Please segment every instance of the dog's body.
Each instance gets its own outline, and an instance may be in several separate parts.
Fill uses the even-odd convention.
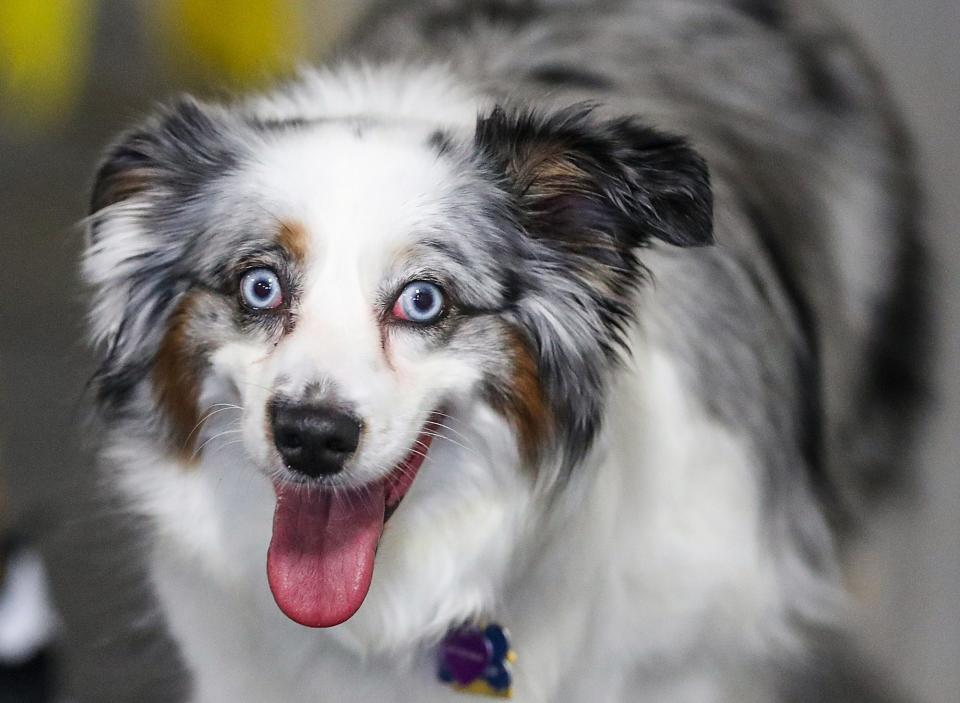
[[[896,461],[903,436],[896,431],[912,334],[897,317],[913,303],[910,183],[877,87],[839,34],[793,4],[665,0],[599,3],[386,3],[368,19],[349,51],[375,63],[310,75],[293,88],[228,109],[185,103],[125,139],[108,155],[95,188],[86,275],[96,288],[94,335],[108,347],[97,381],[113,478],[155,529],[149,563],[161,601],[194,678],[196,701],[453,701],[462,696],[436,680],[435,645],[448,629],[476,617],[508,626],[518,653],[513,694],[518,701],[780,701],[784,672],[801,668],[810,636],[839,622],[842,603],[828,513]],[[386,481],[386,516],[393,511],[394,476],[420,467],[409,494],[376,541],[349,556],[377,558],[372,586],[342,585],[321,546],[308,568],[284,561],[314,527],[310,513],[367,520],[368,487]],[[342,470],[294,472],[277,414],[332,403],[358,416],[362,437]],[[410,280],[437,283],[445,298],[443,315],[420,326],[399,307]],[[716,247],[685,249],[711,242],[711,192],[702,162],[683,141],[650,130],[647,125],[688,136],[710,167]],[[249,296],[244,282],[266,269],[277,277],[253,280],[254,296],[283,287],[281,303]],[[345,566],[349,578],[368,579],[373,566]],[[316,609],[325,583],[341,600]],[[559,108],[586,100],[601,104],[595,111]]]

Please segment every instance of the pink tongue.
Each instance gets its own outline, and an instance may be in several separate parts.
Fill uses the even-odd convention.
[[[364,492],[313,490],[294,484],[276,484],[277,502],[267,560],[268,581],[277,605],[292,620],[309,627],[328,627],[340,624],[352,616],[360,607],[370,587],[376,550],[383,528],[385,499],[383,483],[365,487]]]

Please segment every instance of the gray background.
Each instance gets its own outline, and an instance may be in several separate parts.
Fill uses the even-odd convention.
[[[161,628],[142,585],[135,531],[116,517],[117,507],[94,498],[81,390],[91,367],[82,343],[82,309],[76,275],[80,236],[74,224],[84,213],[87,184],[98,152],[110,136],[148,109],[151,101],[185,86],[161,66],[137,18],[134,0],[105,0],[99,4],[95,70],[75,114],[59,129],[38,136],[0,123],[0,459],[7,487],[7,518],[36,539],[49,559],[55,595],[65,619],[66,674],[80,700],[170,701],[178,686],[171,645],[158,635]],[[926,186],[933,267],[930,282],[938,325],[935,399],[916,461],[921,479],[917,496],[909,505],[888,512],[869,529],[865,545],[856,556],[850,584],[862,603],[855,621],[866,648],[915,699],[924,703],[960,701],[960,422],[960,243],[955,224],[960,221],[960,2],[956,0],[835,0],[832,8],[854,28],[887,77],[914,133]],[[341,3],[332,16],[317,12],[318,33],[325,36],[357,6]]]
[[[933,269],[930,283],[938,324],[935,412],[931,415],[917,462],[922,477],[918,499],[908,512],[889,516],[877,528],[863,562],[871,577],[862,626],[866,642],[922,701],[960,701],[960,469],[960,238],[957,227],[960,222],[960,24],[960,2],[953,0],[896,1],[892,0],[835,0],[833,7],[858,33],[886,76],[914,134],[928,198],[927,207]]]

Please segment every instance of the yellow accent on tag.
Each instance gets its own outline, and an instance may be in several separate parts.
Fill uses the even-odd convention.
[[[450,685],[456,692],[503,699],[512,699],[512,686],[504,690],[499,690],[492,688],[484,679],[479,679],[465,686],[454,683]],[[511,664],[515,664],[518,658],[515,650],[511,649],[506,653],[505,660]]]
[[[88,0],[0,0],[0,91],[3,115],[9,121],[30,130],[41,129],[56,121],[62,121],[79,96],[87,70],[93,29],[94,5]]]
[[[484,680],[477,680],[466,686],[457,685],[453,685],[453,689],[458,692],[496,698],[507,699],[512,698],[512,688],[499,691],[492,688]]]

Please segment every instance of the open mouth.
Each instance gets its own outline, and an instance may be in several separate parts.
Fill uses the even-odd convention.
[[[330,487],[284,482],[274,483],[277,500],[273,524],[273,533],[267,556],[267,572],[270,589],[281,611],[297,623],[311,627],[330,627],[346,621],[359,609],[370,587],[375,556],[385,522],[393,513],[411,486],[426,456],[434,433],[428,430],[437,414],[433,413],[405,458],[384,479],[358,488]]]

